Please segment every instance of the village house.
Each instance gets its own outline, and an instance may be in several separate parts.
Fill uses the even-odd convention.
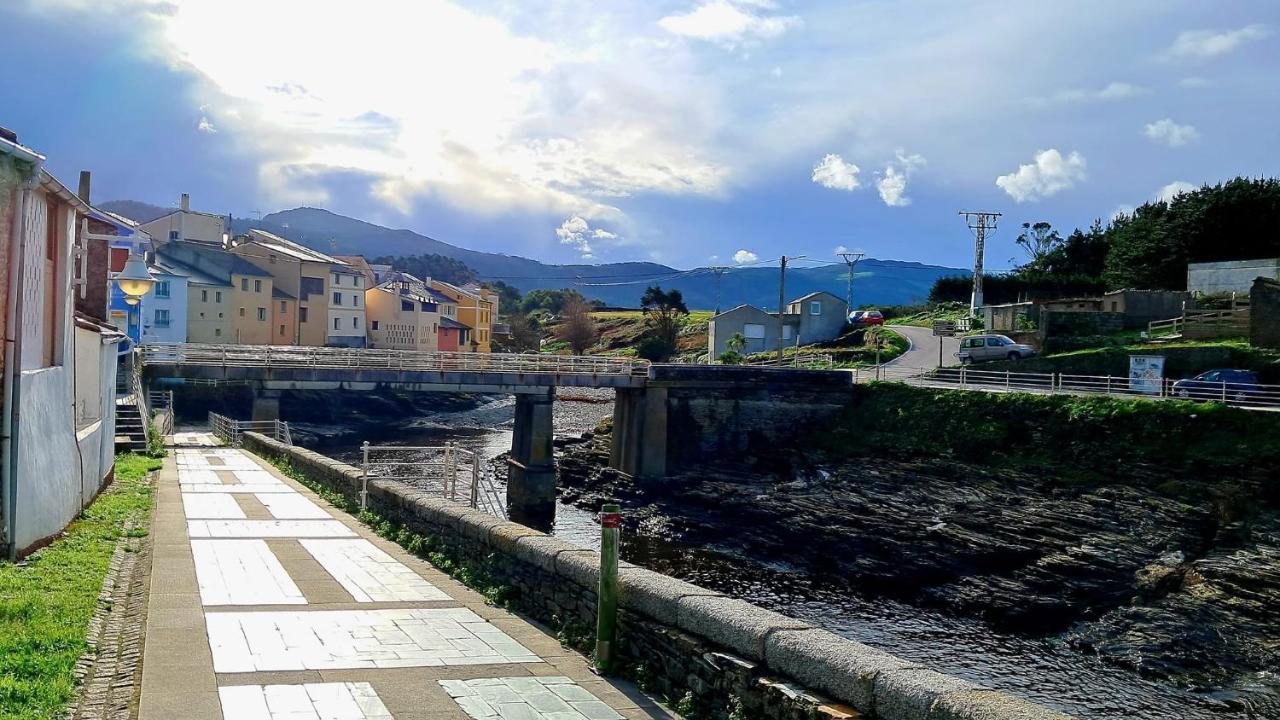
[[[87,182],[80,184],[84,198],[70,191],[44,168],[45,157],[19,144],[15,134],[0,128],[0,257],[5,258],[0,276],[0,332],[6,341],[0,367],[3,402],[0,435],[0,549],[6,557],[17,558],[51,539],[88,505],[110,478],[114,467],[116,345],[126,338],[106,321],[106,253],[86,250],[93,243],[107,243],[110,237],[88,231],[88,218],[102,221],[104,216],[88,204]]]
[[[190,194],[182,193],[178,208],[160,217],[140,225],[140,229],[145,232],[159,245],[171,242],[195,242],[223,249],[227,241],[228,218],[221,215],[190,210]]]
[[[712,361],[727,350],[729,341],[735,334],[741,334],[746,341],[741,352],[748,354],[776,350],[780,339],[784,346],[822,342],[839,337],[847,322],[848,308],[844,300],[828,292],[817,291],[787,302],[787,312],[780,317],[776,312],[770,312],[748,305],[741,305],[714,316],[708,324],[708,350]]]
[[[337,259],[261,229],[252,229],[230,240],[230,251],[272,276],[274,288],[280,291],[273,304],[273,344],[288,344],[320,347],[329,344],[334,319],[330,315],[332,285],[335,266],[347,267]],[[290,342],[277,342],[275,337],[291,337]],[[351,319],[348,315],[346,330],[350,330]],[[349,285],[349,291],[356,291],[355,285]],[[284,333],[280,331],[281,323],[285,325]]]
[[[328,310],[328,324],[326,346],[360,348],[367,345],[366,312],[364,298],[368,286],[361,271],[335,259],[330,268],[330,302]]]
[[[201,243],[170,242],[162,245],[155,251],[159,261],[188,274],[188,302],[187,333],[189,342],[224,344],[269,344],[272,338],[271,325],[271,305],[273,298],[273,277],[238,255]]]
[[[408,274],[402,274],[400,279],[388,281],[366,291],[366,307],[369,323],[369,345],[376,348],[425,351],[458,350],[458,339],[457,327],[441,330],[446,321],[456,326],[457,304],[449,297],[426,286],[424,282]],[[441,346],[442,337],[446,347]]]
[[[490,352],[494,324],[499,310],[497,294],[487,289],[474,284],[460,287],[434,279],[426,279],[428,286],[449,297],[457,303],[458,309],[457,321],[469,329],[468,337],[462,340],[461,351]]]

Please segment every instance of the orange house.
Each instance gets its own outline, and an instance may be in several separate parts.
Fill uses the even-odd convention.
[[[462,323],[447,317],[442,317],[439,328],[438,335],[439,350],[455,352],[466,346],[469,341],[471,328]]]

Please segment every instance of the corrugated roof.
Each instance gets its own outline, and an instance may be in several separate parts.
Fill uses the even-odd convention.
[[[250,229],[248,234],[253,241],[278,252],[303,261],[318,262],[345,266],[345,263],[338,259],[276,235],[267,231],[259,229]]]

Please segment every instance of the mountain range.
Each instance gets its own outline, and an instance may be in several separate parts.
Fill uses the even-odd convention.
[[[619,307],[636,307],[645,288],[652,284],[680,290],[691,309],[725,309],[741,304],[777,308],[779,273],[777,267],[732,267],[718,274],[708,267],[683,270],[652,262],[554,265],[518,256],[469,250],[405,229],[392,229],[317,208],[302,207],[268,214],[259,220],[232,217],[231,230],[239,234],[256,227],[330,254],[375,256],[436,254],[462,261],[484,280],[502,280],[524,292],[536,289],[576,288],[586,296]],[[854,280],[854,305],[893,305],[924,301],[937,277],[971,274],[967,270],[904,261],[865,259],[858,264]],[[840,262],[788,267],[785,280],[788,299],[823,289],[844,298],[846,292],[847,266]],[[129,200],[102,202],[99,207],[144,223],[174,211],[167,208]]]

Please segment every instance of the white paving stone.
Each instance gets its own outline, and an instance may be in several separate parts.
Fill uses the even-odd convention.
[[[238,482],[249,484],[265,483],[269,484],[284,483],[266,470],[256,469],[237,469],[232,471]]]
[[[217,484],[222,482],[221,478],[217,475],[216,471],[209,469],[197,469],[186,467],[180,467],[178,471],[180,484],[184,486],[191,484]]]
[[[198,484],[184,485],[180,488],[185,493],[296,493],[293,489],[283,483],[277,484],[222,484]]]
[[[540,720],[621,720],[621,716],[608,705],[566,677],[512,677],[438,681],[464,712],[476,720],[513,720],[517,719]]]
[[[238,605],[306,604],[306,599],[274,554],[263,540],[192,540],[191,545],[202,603],[207,606]]]
[[[341,537],[356,536],[355,532],[337,520],[188,520],[188,533],[191,538],[294,538],[317,537]]]
[[[422,601],[435,601],[450,600],[449,596],[388,554],[365,539],[339,540],[313,540],[303,539],[298,542],[359,602]]]
[[[265,493],[257,497],[268,510],[275,519],[332,519],[331,515],[302,495],[295,493]]]
[[[248,685],[219,687],[219,693],[224,720],[393,720],[392,716],[369,683],[361,682],[311,683],[293,685]]]
[[[535,654],[466,608],[289,612],[206,612],[206,627],[217,673],[470,665],[542,662]]]
[[[183,506],[186,519],[245,519],[246,515],[232,495],[228,494],[200,493],[193,493],[183,492],[182,497]]]

